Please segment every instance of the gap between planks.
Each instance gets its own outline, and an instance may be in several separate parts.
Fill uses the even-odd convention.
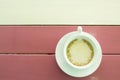
[[[32,55],[30,56],[34,55],[32,56],[37,55],[49,55],[47,56],[55,55],[55,53],[0,53],[0,55]],[[119,53],[103,53],[103,55],[120,55]]]

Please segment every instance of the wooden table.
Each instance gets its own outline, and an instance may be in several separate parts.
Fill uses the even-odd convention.
[[[64,35],[69,32],[77,30],[77,26],[0,26],[0,80],[119,80],[120,78],[120,26],[109,26],[111,27],[105,26],[83,26],[83,31],[85,31],[95,36],[101,45],[103,53],[103,57],[102,62],[98,70],[90,76],[82,78],[76,78],[69,76],[63,72],[61,70],[56,63],[55,56],[54,57],[55,51],[55,50],[58,40]]]

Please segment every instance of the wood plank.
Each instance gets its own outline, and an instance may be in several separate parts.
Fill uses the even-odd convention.
[[[0,25],[42,25],[40,24],[49,25],[86,25],[120,25],[120,0],[83,0],[46,0],[9,0],[0,0]]]
[[[36,26],[38,27],[34,26],[0,26],[0,53],[53,53],[55,52],[55,48],[57,44],[57,43],[62,36],[69,32],[77,30],[77,26]],[[104,26],[83,26],[83,30],[91,34],[96,37],[96,38],[100,43],[102,47],[103,53],[106,54],[119,54],[120,52],[120,26],[110,26],[112,27]]]
[[[74,78],[69,76],[60,70],[60,69],[57,65],[55,60],[55,56],[53,55],[49,56],[45,55],[14,55],[16,54],[11,55],[7,55],[3,54],[4,55],[0,55],[0,80],[119,80],[120,78],[120,62],[119,64],[120,59],[120,55],[103,55],[103,58],[102,63],[98,70],[96,72],[89,76],[84,78]]]

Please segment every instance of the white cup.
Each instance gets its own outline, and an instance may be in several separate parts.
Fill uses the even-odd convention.
[[[99,44],[97,40],[91,35],[89,33],[83,32],[81,27],[78,27],[78,33],[74,35],[71,35],[66,41],[64,48],[64,56],[66,63],[69,63],[67,64],[75,69],[84,69],[94,66],[95,63],[96,65],[96,61],[99,60],[97,64],[99,65],[101,61],[102,56],[101,53],[101,47],[100,49]],[[77,39],[80,40],[84,40],[88,42],[90,42],[88,43],[92,46],[93,52],[93,56],[91,60],[88,64],[81,66],[73,65],[75,64],[71,63],[67,56],[67,48],[70,43],[75,40]],[[96,59],[99,57],[101,59]]]

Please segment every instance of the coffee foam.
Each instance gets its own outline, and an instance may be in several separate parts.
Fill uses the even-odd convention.
[[[76,39],[74,40],[68,45],[67,50],[67,56],[70,62],[75,65],[78,66],[83,66],[87,64],[92,60],[94,53],[92,45],[87,41],[84,39],[78,40],[80,39]]]

